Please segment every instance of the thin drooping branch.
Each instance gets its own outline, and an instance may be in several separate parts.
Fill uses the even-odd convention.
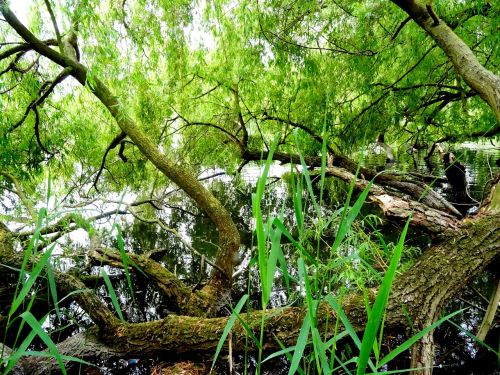
[[[56,77],[52,82],[48,82],[40,88],[40,92],[38,97],[30,102],[22,118],[15,124],[11,126],[7,132],[12,132],[24,123],[29,114],[32,109],[35,113],[35,117],[37,114],[35,111],[37,107],[43,104],[43,103],[49,96],[54,90],[56,86],[66,79],[69,75],[71,71],[71,67],[67,67],[60,73]],[[45,151],[49,154],[51,152]],[[43,149],[45,147],[41,146]]]
[[[390,0],[403,10],[422,28],[435,40],[437,44],[449,58],[456,70],[470,87],[477,92],[482,99],[489,104],[499,122],[500,120],[500,77],[482,66],[470,48],[466,45],[464,41],[455,34],[454,31],[435,15],[431,15],[428,9],[417,0]]]
[[[40,133],[40,116],[38,110],[38,109],[35,105],[32,109],[34,113],[35,117],[34,127],[35,135],[37,143],[42,150],[47,154],[54,157],[54,153],[48,150],[43,144],[41,140]]]
[[[98,192],[97,184],[101,174],[105,166],[107,156],[110,151],[118,146],[119,144],[123,145],[125,144],[121,142],[126,138],[126,134],[122,131],[121,133],[114,137],[114,138],[106,149],[103,156],[102,161],[96,176],[94,180],[93,186]],[[128,160],[122,158],[122,159],[125,163]],[[119,149],[121,150],[122,145]],[[123,149],[121,152],[123,153]]]
[[[306,126],[300,123],[295,122],[289,119],[284,119],[277,116],[273,116],[266,113],[265,113],[262,119],[263,120],[269,120],[276,121],[282,123],[287,124],[295,128],[301,129],[309,135],[315,140],[322,145],[323,141],[323,137],[322,137],[314,132],[313,130]],[[335,153],[333,149],[328,145],[327,144],[327,149],[330,153],[334,154]]]
[[[50,0],[44,0],[48,13],[49,11],[50,16],[56,36],[59,47],[62,52],[62,48],[63,49],[61,36],[57,22],[52,8],[50,4]]]
[[[6,171],[0,170],[0,175],[4,177],[12,182],[15,188],[14,192],[17,194],[21,202],[25,207],[34,223],[38,219],[34,207],[30,200],[27,196],[21,184],[17,178],[10,173]]]
[[[215,263],[224,270],[224,274],[215,269],[209,281],[202,291],[208,299],[223,300],[231,286],[233,268],[235,263],[235,256],[239,248],[240,240],[238,231],[230,215],[223,205],[193,176],[184,168],[177,165],[175,161],[163,154],[150,138],[136,123],[130,116],[125,108],[105,84],[97,77],[93,77],[92,84],[88,85],[93,94],[99,99],[113,117],[120,128],[136,145],[143,155],[157,167],[163,174],[174,182],[206,212],[218,230],[220,249],[217,254]],[[64,68],[71,68],[71,75],[77,79],[82,85],[86,85],[87,68],[77,61],[50,48],[28,30],[7,7],[5,0],[0,0],[0,9],[5,19],[14,30],[37,52]],[[217,308],[215,302],[212,309]],[[214,313],[210,309],[207,314]]]

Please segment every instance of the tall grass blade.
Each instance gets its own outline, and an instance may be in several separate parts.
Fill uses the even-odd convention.
[[[12,353],[9,357],[3,360],[3,361],[8,363],[7,364],[4,371],[4,374],[8,374],[16,364],[23,355],[29,346],[32,342],[36,335],[36,331],[32,330],[31,331],[26,337],[16,351]]]
[[[120,254],[122,259],[123,267],[129,290],[131,294],[132,301],[134,301],[134,292],[133,290],[131,278],[128,265],[129,265],[129,259],[125,251],[124,243],[122,235],[120,226],[116,223],[117,235],[117,243]]]
[[[248,324],[243,320],[239,314],[236,314],[236,316],[238,320],[245,330],[248,335],[254,343],[259,350],[261,349],[261,344],[260,342],[254,334],[252,330]],[[232,310],[233,313],[236,310]]]
[[[285,348],[273,353],[265,358],[262,362],[263,363],[274,358],[284,355],[287,353],[293,352],[295,350],[295,346],[292,346]]]
[[[373,346],[377,338],[377,333],[381,323],[392,285],[401,256],[404,245],[404,242],[409,225],[411,216],[407,221],[396,246],[388,269],[379,288],[378,294],[368,318],[368,322],[365,328],[360,351],[357,371],[357,375],[364,374]]]
[[[372,186],[373,182],[371,180],[366,187],[360,195],[354,204],[345,217],[345,220],[341,220],[341,222],[335,238],[334,244],[331,246],[334,250],[338,248],[341,243],[351,227],[354,221],[358,215],[365,201]]]
[[[59,307],[58,299],[57,290],[54,273],[51,265],[49,261],[47,264],[47,276],[49,284],[49,291],[53,302],[57,317],[61,320],[61,315]]]
[[[37,223],[35,227],[34,233],[29,243],[24,255],[23,260],[21,267],[21,271],[19,277],[19,284],[17,285],[22,285],[24,281],[25,273],[29,259],[34,251],[38,247],[38,242],[41,236],[40,231],[42,227],[44,218],[47,216],[47,212],[45,208],[41,208],[38,214]]]
[[[300,149],[298,135],[297,131],[295,130],[294,132],[297,149],[300,158],[302,169],[302,175],[304,176],[306,183],[311,199],[312,202],[318,218],[322,217],[321,216],[321,211],[316,199],[312,186],[312,184],[306,163]]]
[[[345,329],[351,337],[357,348],[361,348],[361,341],[358,336],[356,332],[342,308],[341,306],[335,299],[332,295],[327,295],[326,300],[334,310],[340,318]]]
[[[280,230],[301,253],[308,261],[309,262],[315,265],[317,265],[317,263],[316,259],[307,252],[293,237],[288,231],[283,224],[279,219],[275,218],[272,223],[276,228]]]
[[[262,210],[261,209],[261,202],[265,193],[266,182],[278,138],[276,138],[272,145],[267,158],[262,175],[259,178],[257,184],[256,193],[252,195],[252,200],[253,216],[256,221],[256,228],[258,259],[258,262],[262,286],[262,296],[264,308],[269,300],[270,292],[267,283],[268,278],[267,275],[267,258],[266,237],[264,227]]]
[[[45,331],[40,323],[30,312],[25,312],[20,315],[30,326],[35,333],[40,337],[47,347],[52,356],[56,359],[59,365],[60,369],[63,374],[67,374],[64,364],[63,360],[55,344],[50,337]]]
[[[326,116],[327,111],[325,107],[324,121],[323,124],[322,134],[323,142],[322,140],[321,158],[321,162],[320,185],[320,196],[319,203],[321,207],[323,203],[323,195],[326,172],[327,154],[328,135],[326,131],[326,123],[327,125]]]
[[[313,298],[313,292],[310,285],[309,281],[306,267],[303,259],[299,257],[298,261],[298,265],[299,279],[303,284],[305,288],[305,293],[309,316],[312,326],[316,328],[316,314],[315,310],[316,304]]]
[[[276,230],[271,230],[271,248],[268,259],[267,264],[267,279],[261,281],[267,283],[266,287],[269,293],[265,301],[267,306],[271,294],[272,288],[274,281],[274,276],[276,272],[279,254],[281,251],[281,232]]]
[[[444,322],[450,319],[454,316],[464,311],[466,309],[462,309],[451,313],[440,319],[431,325],[422,330],[400,345],[388,354],[376,364],[378,368],[383,366],[391,361],[397,356],[408,349],[425,335],[440,325]],[[450,323],[454,324],[453,322]]]
[[[53,250],[56,244],[53,244],[44,254],[36,264],[32,271],[31,270],[30,275],[27,281],[22,284],[24,284],[22,288],[16,296],[13,302],[9,311],[9,316],[12,316],[22,303],[40,274],[43,269],[48,263]]]
[[[288,375],[292,375],[296,372],[299,367],[300,361],[303,357],[305,348],[307,344],[311,324],[310,320],[309,315],[306,315],[298,335],[297,342],[295,346],[295,350],[291,361],[291,365],[289,370]]]
[[[104,269],[101,269],[101,274],[102,276],[108,291],[109,296],[114,307],[121,321],[125,321],[119,303],[118,299],[112,284],[107,274]]]
[[[340,318],[344,327],[344,329],[348,332],[357,348],[361,350],[361,341],[358,336],[354,328],[343,310],[341,305],[337,302],[333,296],[329,295],[326,298],[326,300],[331,306],[335,311]],[[376,367],[370,359],[368,359],[368,364],[370,368],[373,372],[377,373]]]
[[[32,351],[28,350],[26,351],[20,352],[16,351],[17,356],[20,358],[23,356],[38,357],[49,357],[53,358],[54,356],[52,353],[36,351]],[[89,366],[93,367],[97,367],[96,365],[76,357],[64,355],[60,355],[60,358],[66,362],[75,362],[83,364]]]
[[[327,359],[325,347],[326,347],[321,338],[321,336],[317,328],[313,326],[312,330],[313,346],[314,344],[315,352],[320,359],[321,367],[322,371],[324,375],[330,375],[331,373],[330,367]]]
[[[297,347],[293,346],[286,348],[276,335],[274,335],[275,338],[277,342],[281,349],[280,352],[285,355],[289,362],[292,362],[293,357],[292,356],[290,353]],[[304,371],[299,367],[295,370],[300,374],[298,375],[306,375]]]
[[[500,362],[500,341],[499,342],[499,349],[497,350],[494,349],[476,336],[467,330],[466,330],[459,325],[453,322],[454,321],[449,321],[449,322],[469,337],[493,353],[498,357],[498,359]],[[460,310],[459,312],[463,311],[464,310]]]
[[[248,298],[248,294],[244,294],[233,311],[225,327],[217,346],[215,354],[209,374],[212,373],[214,367],[223,345],[236,320],[238,315],[245,304]]]
[[[347,365],[353,363],[357,363],[358,357],[355,356],[344,362],[340,361],[342,360],[336,356],[335,357],[335,361],[336,359],[339,364],[339,366],[332,369],[332,374],[336,374],[338,370],[342,368],[347,374],[352,375],[352,372],[348,369]]]
[[[293,204],[295,216],[297,223],[297,227],[299,235],[299,239],[301,239],[303,231],[304,219],[302,203],[302,176],[298,177],[296,184],[293,169],[293,165],[291,164],[291,181]]]

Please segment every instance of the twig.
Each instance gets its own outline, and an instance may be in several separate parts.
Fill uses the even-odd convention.
[[[56,19],[49,0],[44,0],[48,11],[50,15],[51,19],[53,25],[57,40],[57,42],[61,51],[61,54],[63,51],[63,46],[61,37],[59,29],[57,24]]]

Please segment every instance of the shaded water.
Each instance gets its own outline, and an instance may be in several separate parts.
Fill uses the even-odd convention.
[[[191,286],[205,282],[211,267],[202,267],[201,259],[184,248],[177,239],[170,234],[139,221],[135,221],[123,229],[126,248],[139,254],[153,250],[161,250],[153,256]],[[436,360],[440,367],[435,370],[436,374],[497,374],[495,360],[464,334],[457,332],[456,328],[446,325],[436,331],[438,346]],[[242,266],[247,266],[252,256],[252,221],[251,195],[255,188],[255,182],[260,174],[260,168],[254,166],[243,170],[242,177],[236,184],[225,178],[211,180],[207,185],[230,211],[242,235],[243,243],[241,249]],[[132,322],[156,320],[174,312],[155,285],[140,276],[133,276],[135,302],[130,304],[131,296],[120,270],[108,269],[118,293],[126,319]],[[205,215],[188,199],[182,199],[176,207],[162,214],[167,225],[177,229],[190,241],[192,246],[210,258],[214,256],[217,248],[216,230]],[[457,147],[454,151],[457,157],[466,167],[471,196],[480,202],[486,183],[500,170],[496,163],[500,157],[500,150],[491,147],[476,149]],[[405,172],[416,171],[444,178],[444,168],[438,157],[433,157],[430,164],[425,162],[422,154],[409,154],[404,151],[396,155],[399,162],[386,166],[385,155],[368,155],[364,161],[366,165],[378,168],[389,168]],[[286,182],[271,179],[263,205],[263,211],[274,216],[283,215],[285,224],[289,229],[295,226],[293,207]],[[493,271],[488,271],[458,298],[453,300],[448,307],[449,311],[472,306],[487,307],[482,295],[489,296]],[[235,278],[235,292],[228,304],[234,305],[242,294],[250,291],[252,307],[259,308],[261,299],[257,272],[251,272],[247,269]],[[333,214],[344,202],[347,185],[332,179],[327,185],[325,200],[327,213]],[[136,365],[126,366],[123,361],[105,365],[108,373],[125,374],[148,374],[155,361],[145,361]],[[280,306],[301,301],[295,290],[287,291],[282,279],[277,281],[270,307]],[[481,309],[472,307],[456,317],[455,322],[474,332],[482,319]],[[76,312],[73,306],[67,306],[67,316],[61,323],[53,323],[59,327],[70,323],[68,328],[54,336],[54,340],[61,340],[70,335],[85,328],[85,324],[79,326],[72,324],[70,316]],[[264,373],[275,374],[287,371],[287,362],[279,359],[266,365]],[[494,348],[498,348],[499,329],[495,327],[488,338]],[[452,195],[446,184],[435,184],[434,189],[451,199]],[[104,286],[100,284],[97,291],[109,305],[110,309],[114,310]],[[243,373],[242,364],[244,360],[240,357],[235,360],[237,373]],[[331,244],[334,233],[326,232],[323,241]],[[275,167],[273,173],[280,175],[290,167]],[[292,254],[286,253],[287,260],[293,265],[296,261]],[[230,311],[226,306],[221,313],[229,315]],[[402,360],[400,369],[410,364]],[[250,358],[249,366],[254,367],[254,359]],[[306,201],[306,211],[311,210]],[[224,373],[223,366],[218,370]]]
[[[489,143],[465,143],[450,149],[456,157],[457,161],[465,166],[469,194],[475,200],[481,202],[484,197],[485,189],[494,176],[500,171],[499,163],[500,157],[500,146],[494,146]],[[370,152],[365,159],[365,165],[378,169],[389,169],[404,172],[418,172],[424,174],[442,178],[446,178],[445,171],[445,167],[437,151],[433,154],[429,160],[424,159],[428,150],[420,150],[414,153],[410,153],[405,149],[397,151],[395,163],[386,163],[385,158],[385,153],[376,154]],[[446,183],[437,181],[431,184],[434,190],[441,194],[450,202],[459,204],[464,202],[457,202],[457,198],[454,194],[450,186]]]

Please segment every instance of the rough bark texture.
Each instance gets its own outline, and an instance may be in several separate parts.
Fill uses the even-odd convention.
[[[207,310],[206,301],[189,288],[172,273],[166,269],[159,263],[144,256],[135,254],[128,254],[128,259],[134,263],[133,266],[129,261],[129,271],[135,271],[134,266],[138,267],[142,273],[148,276],[159,288],[172,305],[173,309],[184,315],[204,316]],[[99,266],[106,265],[118,268],[124,268],[122,255],[116,250],[98,248],[89,252],[88,256],[92,265]]]
[[[448,57],[453,64],[457,71],[468,85],[479,94],[481,98],[487,102],[495,114],[498,121],[500,121],[500,77],[499,77],[481,65],[469,47],[454,32],[446,23],[435,15],[431,16],[432,8],[427,8],[416,0],[393,0],[391,1],[405,11],[408,15],[432,37]]]
[[[432,234],[437,234],[448,228],[456,228],[459,221],[456,217],[446,212],[441,211],[433,207],[441,205],[442,208],[447,209],[441,202],[433,197],[437,195],[429,186],[426,191],[411,183],[407,185],[414,185],[422,198],[422,202],[416,201],[402,194],[398,194],[389,191],[383,187],[377,184],[373,184],[368,195],[368,200],[380,207],[387,218],[401,222],[411,216],[411,225],[424,230]],[[348,171],[339,167],[329,167],[325,169],[326,175],[337,177],[349,183],[354,181],[355,187],[358,191],[364,190],[368,186],[368,181],[358,178]]]
[[[223,270],[224,274],[215,269],[206,287],[200,292],[208,301],[207,306],[213,306],[205,313],[209,315],[215,313],[221,301],[225,300],[231,285],[232,274],[236,256],[240,243],[239,233],[230,215],[223,205],[190,173],[161,152],[147,135],[132,119],[117,98],[99,78],[93,76],[92,83],[88,85],[93,93],[109,111],[122,131],[132,140],[144,156],[156,166],[161,172],[175,183],[205,211],[218,230],[220,249],[216,258],[216,265]],[[87,68],[78,62],[54,50],[37,38],[23,25],[19,21],[6,5],[4,0],[0,0],[0,9],[5,19],[14,30],[37,52],[64,68],[71,68],[71,75],[85,86],[87,79]]]
[[[414,266],[396,279],[388,305],[385,325],[387,329],[405,327],[408,321],[403,305],[417,329],[430,325],[438,318],[446,301],[464,287],[500,254],[500,215],[483,213],[476,218],[463,221],[457,228],[447,230],[440,239],[439,244],[427,250]],[[73,298],[95,319],[107,318],[99,323],[98,337],[92,330],[87,337],[90,353],[82,353],[81,347],[72,341],[62,343],[59,347],[62,354],[74,355],[73,350],[92,357],[141,355],[147,357],[160,353],[199,352],[214,352],[228,318],[204,318],[172,315],[158,321],[143,323],[120,323],[114,316],[109,317],[106,307],[100,307],[106,314],[93,315],[94,306],[86,301],[77,293]],[[262,316],[266,319],[264,340],[266,349],[278,348],[276,337],[287,345],[294,345],[307,308],[281,308],[265,311],[256,311],[241,316],[254,333],[258,333]],[[342,301],[343,308],[355,328],[361,332],[366,320],[363,295],[352,295]],[[318,310],[318,328],[328,336],[332,334],[332,323],[336,317],[335,312],[324,302]],[[426,344],[415,348],[414,363],[429,367],[432,349],[432,334],[423,339]],[[19,261],[4,245],[11,240],[8,230],[4,230],[0,245],[0,263],[16,267]],[[232,330],[234,351],[242,350],[245,340],[246,330],[237,322]],[[72,279],[62,275],[57,280],[61,283],[70,283]],[[47,366],[58,365],[48,360]],[[28,360],[23,362],[24,367],[30,364]],[[72,339],[77,343],[83,337]],[[108,323],[112,329],[105,328]]]
[[[192,293],[168,272],[147,259],[131,256],[160,287],[168,298],[178,304],[180,312],[194,316],[171,315],[161,320],[144,323],[129,323],[118,320],[105,304],[76,277],[65,273],[55,272],[55,281],[64,294],[79,290],[71,298],[78,303],[96,324],[95,328],[66,340],[58,345],[59,353],[95,360],[137,355],[149,357],[162,353],[201,352],[213,352],[229,318],[198,317],[213,315],[231,287],[231,276],[240,238],[233,221],[223,205],[189,173],[162,153],[146,134],[139,128],[106,85],[94,76],[89,88],[114,118],[120,128],[135,144],[147,159],[191,197],[208,215],[218,229],[221,250],[217,253],[216,264],[223,272],[215,270],[207,286],[199,293]],[[380,206],[388,217],[403,219],[413,212],[412,223],[434,233],[444,232],[437,244],[424,252],[415,265],[396,279],[387,309],[385,328],[407,326],[407,313],[418,329],[428,326],[438,318],[446,301],[463,288],[500,254],[500,218],[497,212],[484,212],[472,219],[458,220],[459,214],[424,184],[409,182],[395,176],[377,175],[371,170],[360,168],[361,176],[376,181],[369,199]],[[408,13],[438,44],[448,56],[464,79],[493,109],[500,119],[500,79],[480,65],[468,47],[442,22],[416,1],[392,0]],[[262,318],[266,321],[264,335],[265,349],[278,348],[277,337],[284,345],[294,345],[307,309],[291,307],[264,311],[254,311],[241,316],[254,334],[258,335]],[[87,77],[87,68],[71,58],[59,53],[37,38],[21,24],[5,5],[5,0],[0,0],[0,8],[6,21],[27,43],[29,47],[65,69],[70,69],[72,76],[85,86]],[[18,269],[23,262],[23,255],[14,251],[12,234],[0,221],[0,263]],[[362,330],[365,324],[365,295],[351,295],[342,301],[343,308],[356,330]],[[431,332],[413,350],[412,366],[425,367],[420,373],[432,372],[433,337]],[[327,173],[351,182],[357,165],[347,158],[337,155]],[[336,313],[325,303],[321,303],[318,312],[318,328],[328,337],[332,335]],[[47,373],[58,367],[52,359],[41,362],[27,359],[20,362],[20,368],[29,373]],[[242,350],[247,332],[237,321],[232,332],[233,351]],[[97,249],[91,256],[105,263],[119,266],[122,262],[118,255]],[[277,152],[274,159],[300,164],[298,157]],[[261,159],[264,155],[242,150],[242,157],[247,160]],[[408,194],[415,199],[393,194],[386,186]],[[320,165],[320,158],[305,158],[308,165]],[[368,182],[358,178],[355,182],[357,189],[363,189]],[[27,265],[29,269],[38,259],[33,255]],[[255,349],[250,339],[250,350]],[[499,200],[492,199],[492,206]]]

